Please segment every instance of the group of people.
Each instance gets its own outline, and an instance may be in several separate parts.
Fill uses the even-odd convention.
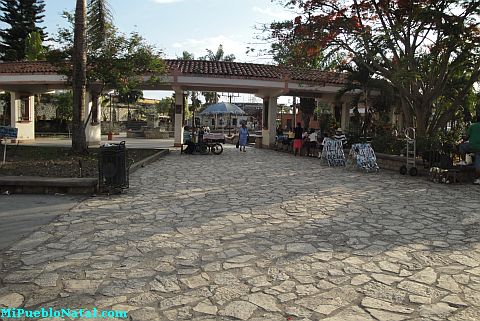
[[[329,138],[341,141],[344,146],[345,146],[347,142],[347,138],[343,132],[342,128],[338,128],[333,135],[327,132],[322,133],[313,129],[307,130],[301,127],[301,123],[297,123],[297,126],[293,130],[289,130],[285,135],[281,128],[277,128],[277,142],[287,141],[292,143],[293,148],[295,156],[300,154],[301,149],[304,147],[306,148],[306,154],[309,156],[315,156],[310,152],[314,149],[318,147],[320,151],[318,157],[320,157],[321,151],[327,139]]]
[[[335,132],[333,136],[326,132],[321,135],[320,132],[312,129],[309,132],[301,127],[301,123],[297,123],[297,125],[293,130],[289,130],[285,135],[281,128],[277,128],[277,143],[287,142],[293,146],[295,156],[300,154],[302,147],[306,147],[306,152],[308,156],[313,156],[310,151],[318,146],[319,149],[319,157],[327,139],[330,138],[341,141],[343,146],[345,146],[348,140],[340,127]],[[465,164],[465,156],[470,153],[474,155],[475,177],[474,184],[480,185],[480,114],[476,117],[476,122],[470,125],[467,131],[464,141],[459,145],[459,149],[462,159],[462,163]]]

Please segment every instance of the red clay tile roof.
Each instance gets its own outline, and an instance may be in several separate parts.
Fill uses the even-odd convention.
[[[346,74],[309,69],[295,68],[271,65],[247,63],[227,62],[192,60],[164,60],[170,69],[176,69],[185,74],[199,75],[222,76],[229,77],[229,76],[252,79],[256,78],[274,80],[282,80],[286,77],[293,81],[339,84],[346,84]]]
[[[220,77],[231,77],[249,79],[276,80],[284,80],[286,76],[292,81],[296,82],[327,83],[341,85],[347,83],[346,74],[342,73],[328,72],[318,70],[294,68],[280,66],[259,64],[230,62],[205,61],[197,60],[174,60],[166,59],[165,62],[170,71],[178,70],[182,75]],[[59,68],[45,61],[39,61],[37,62],[4,62],[0,63],[0,74],[56,74]]]
[[[0,62],[0,74],[56,74],[58,71],[58,67],[54,66],[48,62],[42,61],[35,62]]]

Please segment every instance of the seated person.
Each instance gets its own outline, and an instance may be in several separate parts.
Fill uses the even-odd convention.
[[[480,116],[478,113],[477,116],[476,123],[474,123],[467,129],[467,134],[469,141],[462,143],[459,147],[462,158],[464,160],[467,153],[475,153],[475,180],[473,184],[480,185]]]
[[[276,138],[277,142],[282,142],[284,138],[283,129],[282,131],[281,127],[278,127],[276,131]]]
[[[204,127],[202,127],[199,129],[198,136],[198,143],[202,143],[203,141],[203,137],[205,133],[205,131]]]
[[[280,126],[278,127],[277,127],[276,131],[276,135],[279,136],[283,136],[283,131]]]
[[[192,139],[192,133],[189,126],[185,126],[184,129],[183,140],[183,144],[186,145],[187,145],[187,147],[184,152],[188,154],[193,154],[194,149],[195,145]]]

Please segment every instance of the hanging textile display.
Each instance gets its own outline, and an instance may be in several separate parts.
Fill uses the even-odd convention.
[[[322,152],[321,161],[322,164],[330,166],[345,166],[346,162],[342,141],[328,138],[325,142]]]
[[[375,172],[379,170],[379,165],[378,167],[376,156],[374,151],[370,144],[364,144],[353,144],[350,151],[348,160],[347,165],[350,168],[356,168],[368,172]]]

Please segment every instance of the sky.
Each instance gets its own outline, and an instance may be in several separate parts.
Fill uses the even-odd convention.
[[[142,35],[146,40],[164,53],[164,58],[176,59],[185,50],[194,54],[196,58],[206,55],[207,48],[215,51],[221,43],[226,54],[235,54],[237,62],[272,63],[268,57],[245,53],[248,47],[265,48],[266,44],[262,44],[256,38],[261,32],[255,29],[265,23],[293,18],[296,14],[280,6],[277,1],[264,0],[117,0],[108,0],[112,11],[115,26],[122,32],[127,33],[134,31]],[[49,34],[55,34],[59,26],[65,26],[66,22],[61,16],[62,11],[73,11],[75,6],[75,0],[45,0],[46,8],[44,23]],[[144,95],[153,98],[159,98],[168,94],[147,91]],[[250,97],[243,96],[235,99],[236,101],[248,99]]]

